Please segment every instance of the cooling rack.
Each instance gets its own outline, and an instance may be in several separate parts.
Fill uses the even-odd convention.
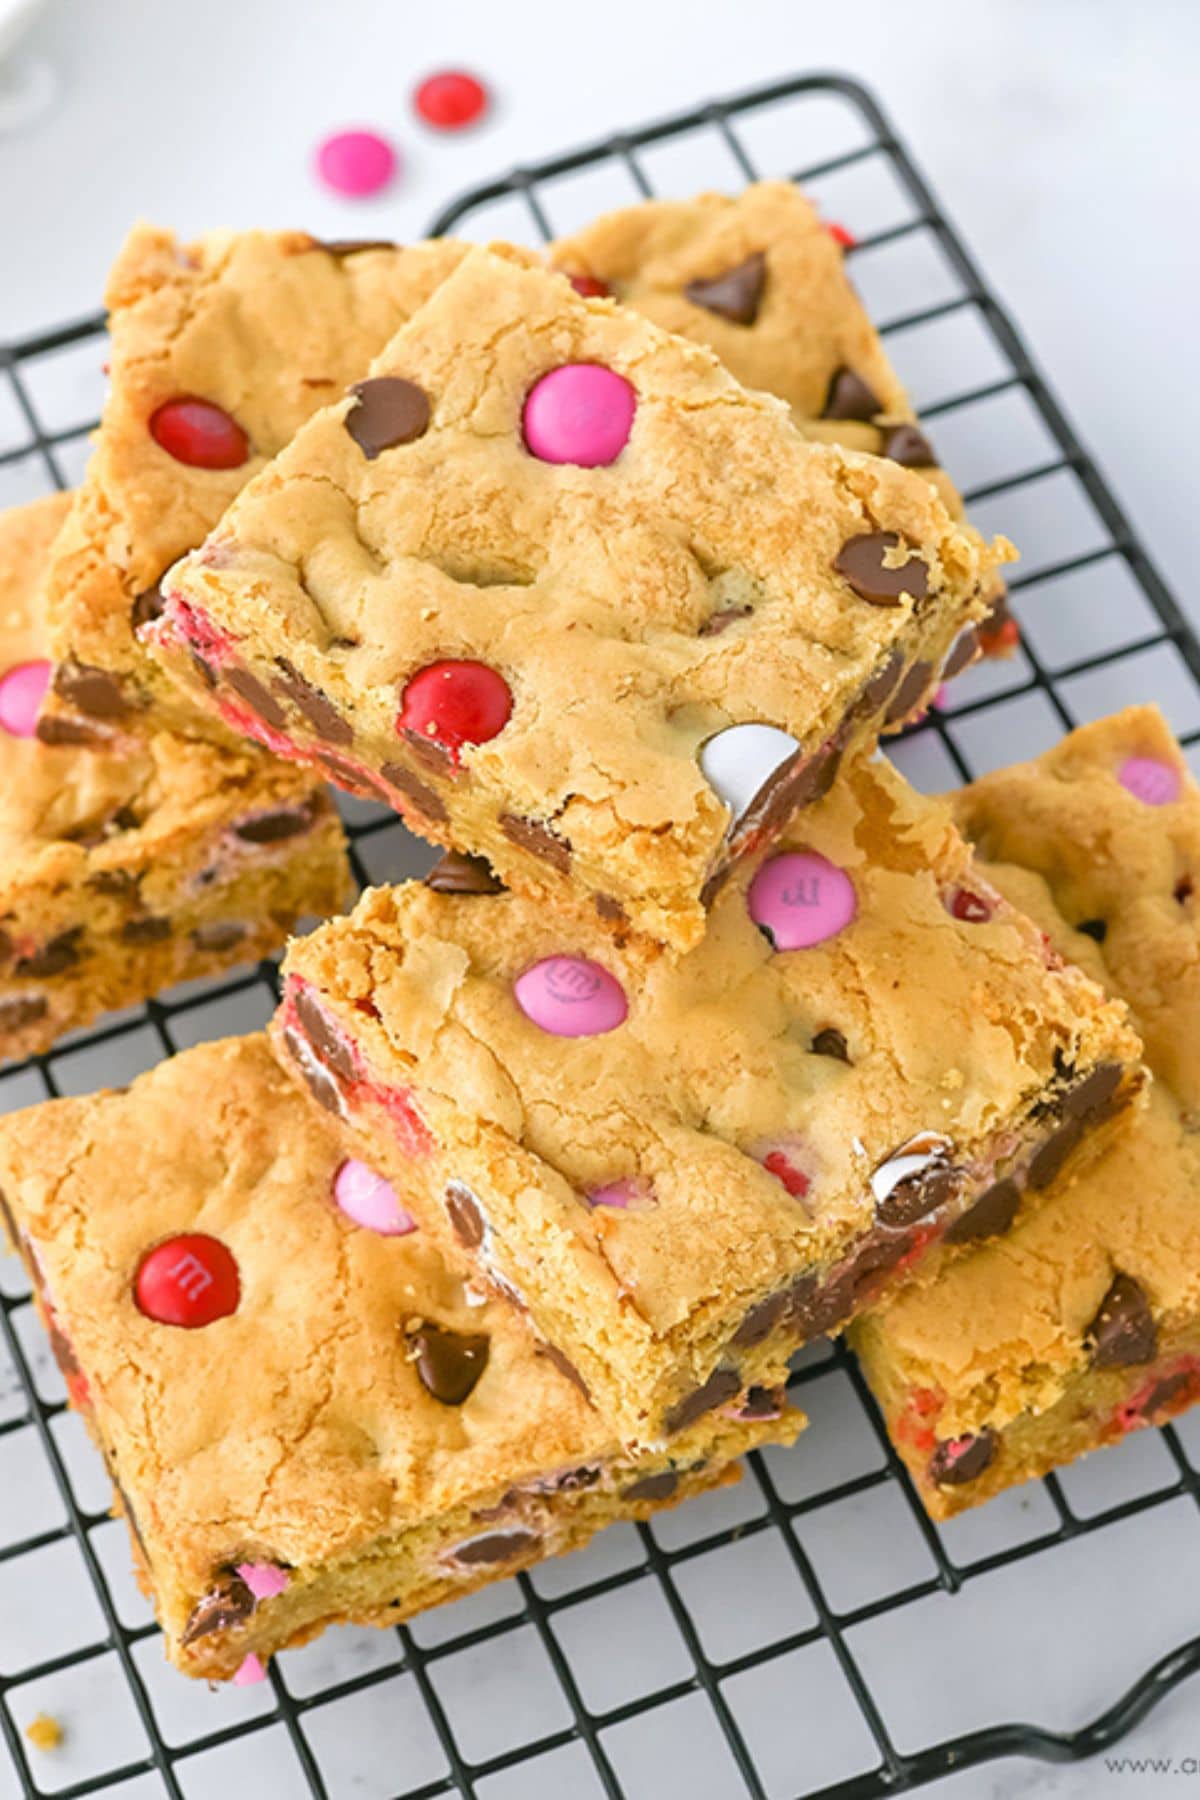
[[[241,1796],[501,1800],[652,1800],[677,1789],[693,1800],[862,1800],[909,1791],[1007,1755],[1066,1761],[1106,1751],[1200,1663],[1200,1423],[1188,1416],[938,1529],[924,1516],[850,1355],[838,1346],[810,1347],[792,1378],[813,1423],[795,1450],[752,1456],[740,1488],[696,1502],[645,1527],[618,1526],[583,1550],[390,1632],[340,1631],[276,1659],[262,1688],[207,1690],[165,1666],[150,1610],[132,1583],[123,1525],[107,1517],[108,1483],[72,1414],[16,1263],[0,1261],[0,1796],[110,1794],[126,1800],[241,1800]],[[779,82],[519,169],[462,195],[431,229],[538,242],[636,197],[735,187],[760,175],[793,175],[857,237],[851,271],[981,529],[1007,529],[1025,552],[1012,588],[1024,635],[1012,660],[976,666],[893,754],[917,786],[939,789],[1045,747],[1065,729],[1150,693],[1162,703],[1193,758],[1200,733],[1200,646],[1023,344],[876,101],[847,78],[817,76]],[[77,478],[100,394],[104,323],[98,316],[30,337],[0,352],[0,506]],[[124,1080],[177,1048],[264,1024],[275,1000],[275,968],[270,964],[173,992],[0,1077],[0,1110]],[[343,798],[358,878],[378,882],[424,871],[430,857],[389,814]],[[35,1750],[23,1727],[43,1710],[68,1722],[61,1749]]]

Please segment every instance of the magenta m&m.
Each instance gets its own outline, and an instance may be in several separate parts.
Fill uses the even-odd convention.
[[[514,996],[520,1009],[531,1022],[551,1035],[572,1038],[602,1035],[619,1027],[627,1017],[628,1007],[624,991],[614,976],[603,966],[585,957],[555,956],[541,960],[519,976],[514,984]]]
[[[327,187],[348,198],[363,198],[379,192],[391,182],[398,168],[398,156],[391,144],[379,133],[365,129],[351,129],[332,134],[318,146],[315,162],[318,175]]]
[[[1135,756],[1124,760],[1118,771],[1118,780],[1125,789],[1146,805],[1157,806],[1171,803],[1178,799],[1182,786],[1182,778],[1179,771],[1173,764],[1154,758]]]
[[[811,947],[833,937],[853,921],[857,912],[857,898],[853,883],[844,871],[817,852],[789,852],[771,858],[758,870],[748,890],[747,901],[750,917],[778,952]]]
[[[30,738],[35,735],[39,710],[51,679],[52,665],[48,660],[33,660],[16,665],[0,676],[0,728],[13,737]]]
[[[597,363],[564,364],[541,377],[527,395],[522,420],[524,440],[532,455],[551,464],[570,464],[588,468],[607,466],[617,459],[629,439],[638,401],[632,385],[616,372]]]

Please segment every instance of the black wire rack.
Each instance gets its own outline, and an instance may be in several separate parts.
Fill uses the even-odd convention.
[[[677,1785],[697,1800],[861,1800],[897,1794],[1007,1755],[1066,1762],[1106,1751],[1200,1664],[1195,1580],[1200,1433],[1187,1418],[937,1529],[920,1507],[852,1358],[840,1345],[810,1348],[792,1380],[814,1422],[795,1450],[751,1456],[742,1486],[644,1526],[617,1526],[589,1549],[390,1632],[340,1632],[277,1659],[263,1688],[208,1692],[163,1664],[150,1609],[131,1587],[122,1525],[108,1519],[106,1483],[72,1416],[16,1264],[0,1262],[0,1796],[25,1795],[300,1795],[485,1800],[653,1800]],[[917,785],[941,788],[1042,748],[1065,729],[1150,692],[1190,747],[1200,739],[1200,646],[1007,317],[872,95],[840,76],[784,80],[528,166],[464,194],[432,229],[544,242],[627,200],[789,174],[856,233],[851,268],[979,524],[1010,530],[1026,557],[1011,584],[1024,631],[1012,660],[976,665],[895,753]],[[0,352],[0,505],[70,483],[82,465],[103,352],[99,317],[30,337]],[[0,1077],[0,1110],[121,1080],[193,1041],[263,1025],[277,996],[275,966],[164,995]],[[429,856],[390,814],[344,798],[357,875],[366,884],[424,871]],[[63,1750],[35,1750],[23,1729],[39,1710],[68,1719]],[[1001,1649],[992,1637],[1008,1596],[1021,1614]],[[1087,1656],[1124,1604],[1121,1643]],[[1019,1678],[1052,1636],[1057,1650],[1024,1688]],[[1056,1691],[1049,1666],[1071,1669],[1071,1692]],[[1026,1707],[1053,1723],[1017,1723]]]

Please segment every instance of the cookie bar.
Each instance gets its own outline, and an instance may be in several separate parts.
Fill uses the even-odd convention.
[[[806,436],[889,457],[934,481],[952,514],[961,515],[961,498],[943,469],[846,271],[844,248],[794,182],[765,181],[750,185],[735,197],[709,192],[688,200],[651,200],[605,214],[578,233],[550,245],[548,257],[584,295],[610,295],[663,327],[712,349],[744,386],[777,395],[789,405],[795,425]],[[990,615],[980,628],[983,647],[993,654],[1010,651],[1015,640],[1003,584],[997,577]]]
[[[930,1514],[940,1519],[1143,1426],[1162,1422],[1200,1397],[1200,1136],[1200,944],[1194,887],[1200,876],[1200,793],[1158,711],[1136,708],[1073,733],[1038,761],[991,774],[958,796],[957,814],[980,848],[989,881],[1032,915],[1063,953],[1074,958],[1131,1007],[1154,1079],[1147,1108],[1076,1182],[1058,1186],[1035,1215],[894,1296],[853,1328],[853,1339],[894,1441]]]
[[[644,1518],[661,1506],[737,1479],[733,1459],[759,1442],[790,1442],[804,1421],[776,1395],[705,1420],[663,1454],[637,1461],[615,1445],[610,1431],[509,1305],[473,1293],[408,1211],[394,1150],[370,1164],[286,1080],[259,1035],[191,1049],[140,1077],[129,1090],[48,1103],[0,1121],[0,1190],[74,1404],[85,1416],[106,1459],[173,1662],[188,1675],[245,1682],[261,1675],[263,1659],[341,1620],[386,1625],[583,1542],[610,1520]]]
[[[889,715],[902,716],[983,608],[982,590],[1000,554],[951,520],[928,482],[893,463],[803,442],[777,400],[743,391],[710,354],[603,300],[585,300],[522,252],[473,250],[379,358],[370,377],[302,429],[287,450],[246,489],[204,547],[169,573],[164,611],[147,634],[170,666],[226,720],[276,751],[389,801],[425,837],[485,856],[509,886],[552,901],[569,894],[680,948],[698,941],[715,882],[831,782],[844,750],[874,739]]]
[[[156,733],[120,758],[64,743],[49,747],[34,736],[38,702],[50,676],[38,579],[71,498],[57,494],[0,516],[0,1059],[29,1055],[105,1010],[130,1004],[186,978],[206,975],[277,950],[300,916],[335,911],[349,896],[349,872],[341,826],[326,794],[308,776],[261,757]]]
[[[137,637],[158,605],[157,583],[172,561],[200,543],[247,480],[278,452],[310,414],[342,392],[459,259],[463,248],[447,241],[406,248],[376,242],[321,242],[302,232],[219,232],[183,247],[170,232],[140,224],[122,247],[107,286],[111,338],[110,389],[91,462],[49,571],[48,586],[56,676],[44,707],[44,732],[55,741],[66,723],[99,744],[118,748],[151,710],[153,723],[213,735],[212,720],[169,682]]]
[[[886,762],[858,761],[785,833],[769,859],[737,872],[716,899],[704,944],[678,959],[633,936],[620,945],[584,915],[559,915],[497,887],[485,865],[452,855],[422,883],[367,892],[353,912],[290,947],[274,1041],[320,1103],[408,1155],[409,1190],[426,1217],[443,1206],[460,1239],[498,1286],[527,1305],[538,1332],[577,1367],[599,1406],[630,1442],[653,1444],[748,1385],[773,1385],[797,1344],[841,1325],[968,1211],[1028,1188],[1036,1199],[1088,1130],[1119,1112],[1140,1087],[1139,1046],[1119,1004],[1047,948],[1040,933],[982,880],[943,803],[920,798]]]

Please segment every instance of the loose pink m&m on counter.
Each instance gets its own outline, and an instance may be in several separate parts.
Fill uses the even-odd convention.
[[[333,1185],[334,1198],[339,1209],[358,1225],[382,1235],[405,1235],[417,1229],[417,1222],[401,1204],[391,1184],[364,1162],[351,1158],[342,1163],[335,1174]]]
[[[527,395],[523,413],[523,436],[527,447],[536,458],[554,464],[571,464],[587,468],[611,465],[624,448],[629,437],[637,405],[635,390],[625,378],[601,364],[565,364],[541,377]]]
[[[483,115],[489,103],[488,89],[477,78],[460,69],[435,72],[417,86],[413,98],[415,109],[423,120],[436,129],[449,131],[461,129],[475,122]]]
[[[333,134],[320,144],[316,153],[316,168],[321,180],[337,193],[354,198],[366,197],[382,190],[393,178],[398,166],[398,156],[389,141],[372,130],[352,129]]]
[[[1128,791],[1145,804],[1155,806],[1173,803],[1178,797],[1182,788],[1182,778],[1178,769],[1171,764],[1157,759],[1136,756],[1125,759],[1118,771],[1118,780]]]
[[[588,958],[557,956],[543,959],[519,976],[514,984],[514,995],[522,1013],[540,1028],[553,1035],[571,1038],[601,1035],[621,1026],[629,1010],[622,986],[608,970]]]
[[[409,680],[403,692],[398,727],[447,749],[455,759],[463,747],[488,741],[498,735],[511,716],[512,694],[503,677],[488,665],[471,660],[446,660],[428,665]]]
[[[855,888],[846,873],[819,853],[805,851],[781,854],[768,860],[758,871],[748,889],[747,902],[750,917],[778,952],[810,947],[835,936],[855,919],[857,907]]]
[[[134,1296],[139,1310],[147,1317],[159,1323],[190,1329],[201,1328],[235,1312],[240,1298],[240,1280],[236,1260],[223,1242],[206,1234],[192,1233],[167,1238],[144,1256],[134,1280]]]
[[[35,735],[39,710],[51,679],[52,665],[48,660],[34,660],[16,665],[0,676],[0,727],[11,736],[29,739]]]
[[[224,470],[239,467],[247,461],[250,453],[249,440],[244,430],[228,412],[214,403],[198,397],[185,395],[171,399],[158,407],[149,420],[150,433],[156,444],[183,465],[213,470]]]

